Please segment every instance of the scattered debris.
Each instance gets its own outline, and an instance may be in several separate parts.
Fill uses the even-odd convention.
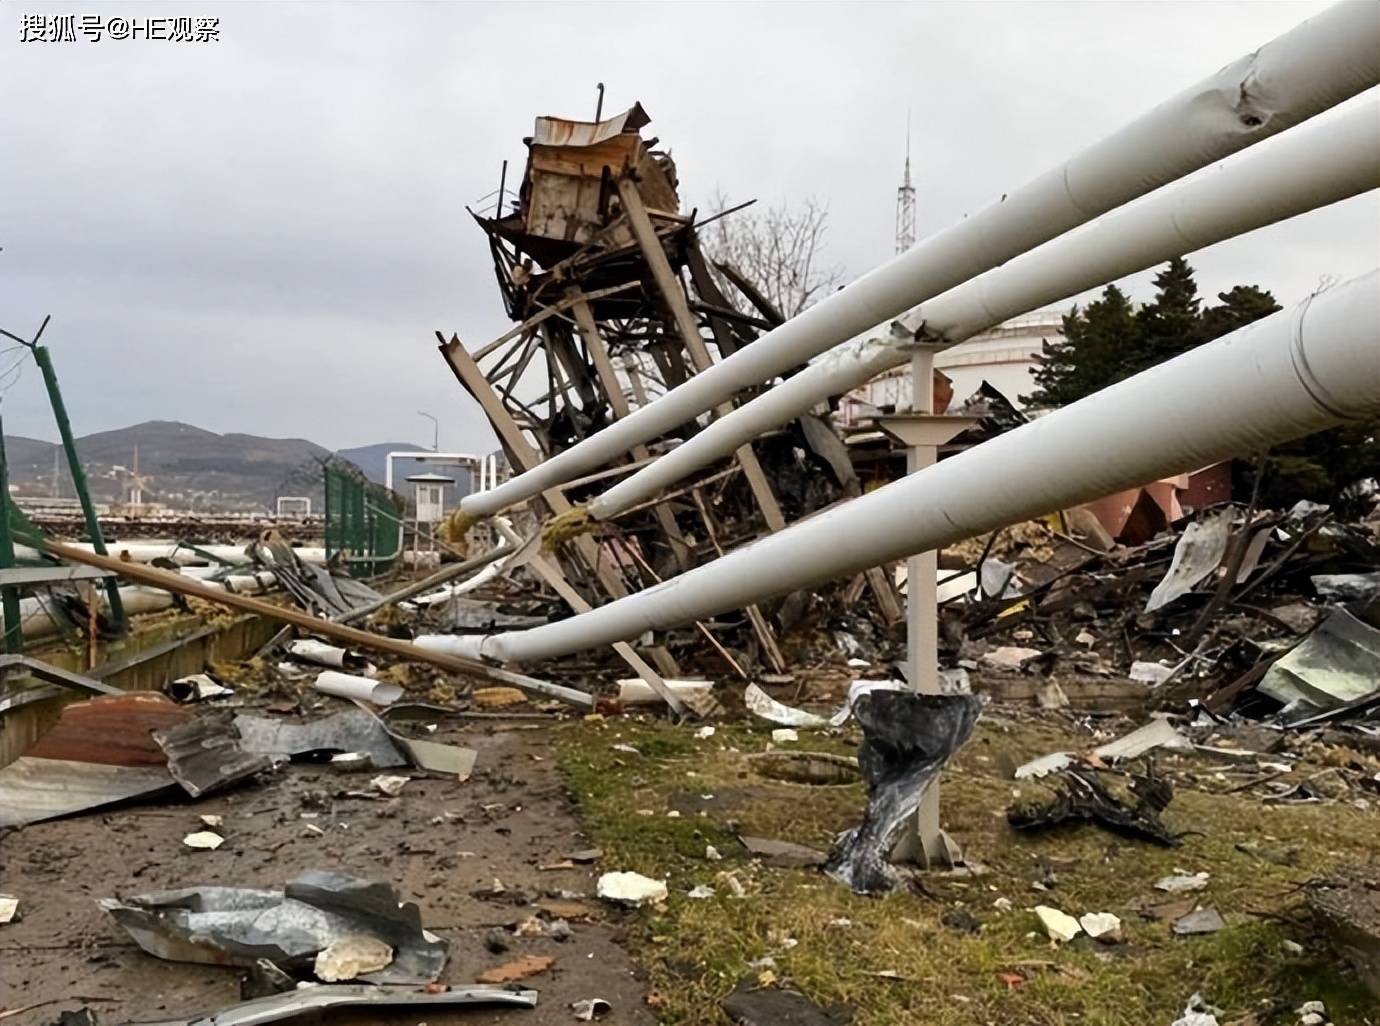
[[[167,960],[250,967],[265,958],[286,971],[311,964],[317,954],[342,937],[369,936],[393,948],[396,957],[386,969],[363,977],[370,983],[425,983],[435,980],[446,963],[447,942],[423,929],[417,905],[400,902],[394,887],[330,872],[310,871],[297,876],[283,891],[210,886],[152,893],[123,899],[103,899],[98,903],[148,953]]]
[[[347,699],[367,702],[379,706],[388,706],[398,701],[404,696],[404,690],[397,684],[377,681],[367,677],[348,674],[332,670],[326,670],[318,674],[313,688],[321,693]]]
[[[731,1022],[741,1026],[845,1026],[853,1020],[852,1010],[844,1005],[824,1010],[796,990],[762,986],[756,976],[742,979],[720,1006]]]
[[[982,661],[997,668],[1009,670],[1020,670],[1044,656],[1044,652],[1036,649],[1016,646],[1003,646],[991,650],[983,654]]]
[[[646,682],[639,678],[621,679],[617,682],[619,689],[618,700],[621,705],[655,705],[664,704],[665,700]],[[694,700],[696,696],[710,697],[715,684],[711,681],[672,679],[664,679],[665,685],[677,696],[684,700]]]
[[[1055,792],[1046,799],[1019,801],[1007,808],[1007,822],[1017,830],[1042,829],[1073,822],[1094,822],[1118,833],[1149,840],[1170,847],[1178,845],[1179,839],[1161,822],[1160,815],[1172,799],[1173,791],[1167,780],[1147,775],[1134,778],[1131,789],[1136,799],[1135,805],[1130,805],[1107,789],[1090,773],[1068,769],[1057,779]]]
[[[1069,942],[1083,931],[1078,919],[1050,906],[1036,905],[1034,911],[1049,939],[1058,943]]]
[[[817,729],[829,725],[829,721],[823,717],[787,706],[774,699],[756,684],[749,684],[744,692],[744,702],[749,711],[761,719],[788,727],[808,729]]]
[[[1206,888],[1210,878],[1210,874],[1204,871],[1194,874],[1179,873],[1161,878],[1154,884],[1155,889],[1171,893],[1186,893],[1200,891]]]
[[[1174,1021],[1170,1026],[1220,1026],[1215,1010],[1206,1005],[1201,995],[1194,993],[1186,1004],[1183,1015]]]
[[[750,854],[767,865],[779,868],[810,868],[824,865],[828,859],[828,855],[821,851],[791,842],[740,835],[739,840]]]
[[[555,960],[549,956],[533,954],[526,954],[515,960],[482,972],[477,978],[479,983],[500,984],[509,984],[536,975],[549,969]]]
[[[148,797],[177,786],[167,768],[167,756],[152,739],[152,731],[185,722],[194,714],[161,695],[142,692],[113,696],[102,696],[64,706],[58,722],[15,761],[0,769],[0,827],[24,825],[71,814],[138,797]]]
[[[185,836],[182,843],[187,847],[198,850],[217,850],[224,842],[224,837],[210,830],[191,833]]]
[[[203,716],[153,732],[152,737],[165,754],[169,773],[190,796],[197,798],[223,790],[272,768],[273,760],[265,754],[244,751],[230,713]]]
[[[577,1021],[595,1021],[612,1012],[612,1005],[607,1001],[601,998],[594,998],[574,1001],[570,1006]]]
[[[1112,944],[1121,943],[1124,939],[1122,920],[1112,913],[1086,913],[1079,917],[1078,922],[1084,932],[1093,939],[1103,943]]]
[[[1170,567],[1151,595],[1145,606],[1145,613],[1154,612],[1188,593],[1194,586],[1214,572],[1222,562],[1226,553],[1236,515],[1232,507],[1224,507],[1188,525],[1176,543]]]
[[[370,781],[370,785],[384,795],[391,797],[397,797],[412,778],[402,776],[380,775],[375,777]]]
[[[663,901],[669,896],[665,881],[653,879],[634,872],[610,872],[600,876],[597,882],[596,889],[597,896],[606,901],[631,907],[638,907],[644,904]]]
[[[1368,697],[1380,688],[1380,631],[1359,620],[1344,609],[1337,609],[1300,644],[1272,664],[1256,689],[1288,706],[1299,705],[1310,711],[1326,710]]]
[[[1322,925],[1333,946],[1353,968],[1364,985],[1380,999],[1380,879],[1374,867],[1352,866],[1336,871],[1328,878],[1310,885],[1307,892],[1307,905]]]
[[[439,989],[419,989],[414,987],[335,984],[313,986],[259,998],[203,1016],[142,1023],[138,1026],[254,1026],[291,1019],[309,1012],[332,1008],[372,1006],[391,1007],[419,1006],[430,1007],[481,1005],[533,1008],[537,1005],[538,992],[507,987],[459,987]]]
[[[408,760],[400,751],[381,720],[360,708],[351,708],[330,716],[299,724],[242,714],[235,717],[234,724],[241,737],[241,747],[247,752],[294,757],[335,753],[365,753],[374,769],[387,769],[406,765]]]
[[[175,701],[182,704],[205,701],[217,698],[225,697],[235,694],[234,689],[207,672],[190,675],[170,681],[165,692]]]
[[[314,972],[318,979],[329,983],[350,981],[385,969],[393,961],[393,950],[391,946],[372,936],[344,936],[332,940],[328,946],[317,954],[314,961]]]
[[[1184,936],[1204,934],[1217,932],[1225,927],[1225,922],[1215,907],[1208,906],[1198,908],[1174,921],[1172,928],[1174,935]]]

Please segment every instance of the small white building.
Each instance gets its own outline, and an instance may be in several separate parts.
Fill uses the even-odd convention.
[[[446,488],[455,484],[455,479],[431,472],[409,476],[405,479],[415,487],[414,499],[416,514],[415,520],[420,524],[435,524],[445,517],[445,494]]]
[[[952,382],[952,402],[960,403],[974,393],[984,380],[1000,391],[1018,407],[1023,407],[1020,397],[1035,391],[1034,371],[1039,367],[1037,358],[1046,342],[1053,343],[1063,339],[1062,321],[1067,309],[1045,309],[1016,317],[935,356],[934,366]],[[906,365],[887,372],[849,393],[841,404],[840,414],[846,424],[873,415],[871,410],[902,410],[910,408],[911,384],[910,366]]]

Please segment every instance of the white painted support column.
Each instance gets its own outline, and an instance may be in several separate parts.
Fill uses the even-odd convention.
[[[916,343],[911,358],[912,393],[910,414],[881,419],[881,428],[906,447],[908,476],[918,473],[938,462],[938,448],[975,423],[974,418],[935,414],[933,390],[934,356],[946,346]],[[938,552],[932,548],[912,555],[907,559],[907,640],[908,682],[913,690],[923,694],[939,694],[938,641]],[[962,864],[961,848],[941,829],[939,783],[937,775],[923,791],[915,819],[901,836],[891,855],[893,861],[915,862],[927,868]]]

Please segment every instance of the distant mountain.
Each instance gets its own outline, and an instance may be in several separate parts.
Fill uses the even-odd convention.
[[[400,451],[418,451],[423,448],[410,443],[378,443],[376,444],[339,450],[336,455],[353,463],[371,480],[379,484],[385,484],[386,472],[386,457],[389,452]]]
[[[330,450],[304,439],[275,439],[237,433],[222,435],[180,422],[151,421],[116,430],[100,432],[78,438],[76,443],[94,499],[104,502],[124,501],[128,497],[136,450],[145,501],[164,503],[173,507],[224,510],[272,510],[278,495],[310,495],[319,509],[321,486],[320,463],[331,455]],[[5,438],[10,483],[19,495],[53,495],[54,455],[59,463],[59,495],[74,495],[66,464],[56,444],[19,436]]]

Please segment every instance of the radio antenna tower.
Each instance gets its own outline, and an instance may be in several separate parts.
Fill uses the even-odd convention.
[[[897,192],[895,251],[898,255],[911,248],[915,241],[915,190],[912,184],[910,161],[910,113],[908,109],[906,139],[906,154],[903,181]]]

